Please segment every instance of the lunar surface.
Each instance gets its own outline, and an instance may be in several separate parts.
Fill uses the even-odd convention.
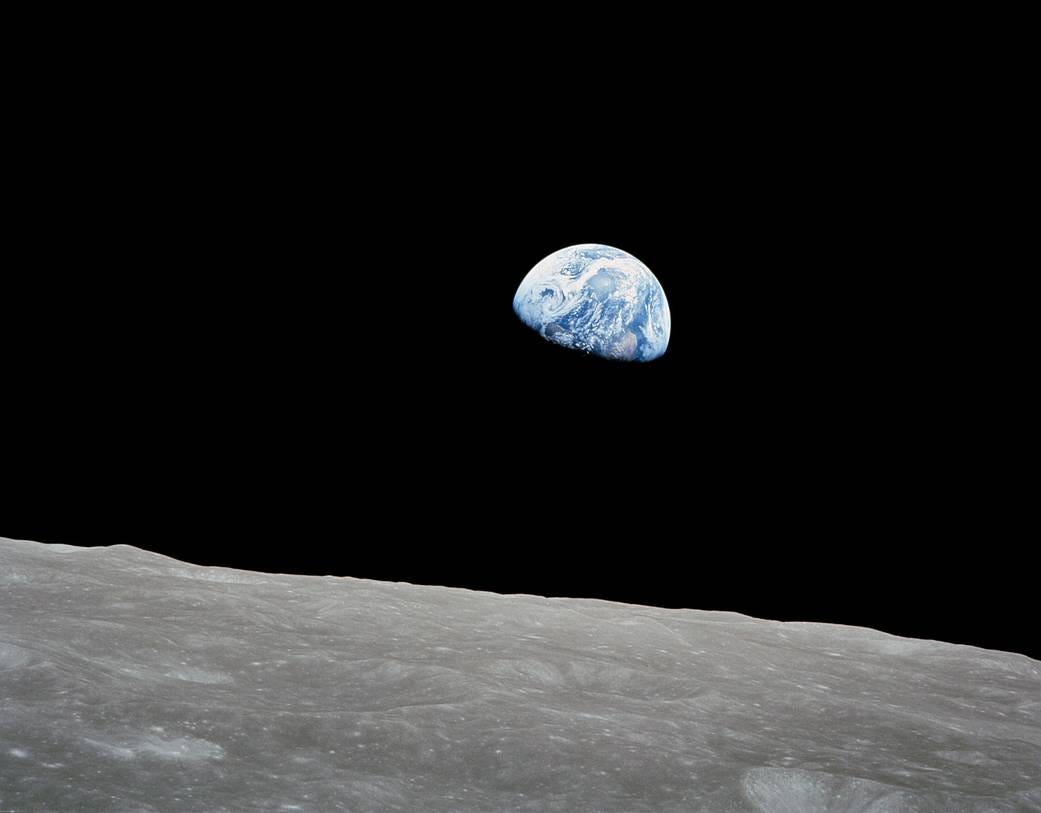
[[[0,811],[349,811],[353,813],[547,813],[1023,813],[1041,810],[1041,663],[1023,656],[888,635],[863,628],[764,621],[729,613],[670,610],[595,601],[512,596],[343,578],[276,575],[194,566],[131,547],[81,548],[0,539]]]
[[[606,358],[629,361],[651,361],[665,353],[671,332],[671,314],[662,286],[647,266],[625,251],[601,244],[582,244],[566,248],[544,258],[525,276],[514,297],[514,310],[521,320],[551,342]]]

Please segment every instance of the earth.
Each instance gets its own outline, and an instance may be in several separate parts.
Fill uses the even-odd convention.
[[[521,320],[548,340],[562,346],[611,359],[630,361],[650,361],[665,354],[671,330],[671,316],[663,288],[650,269],[634,256],[620,249],[600,244],[581,244],[565,248],[546,257],[531,269],[521,283],[514,297],[513,309]]]

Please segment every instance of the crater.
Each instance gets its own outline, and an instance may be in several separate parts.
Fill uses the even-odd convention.
[[[27,664],[31,659],[28,651],[20,647],[4,642],[0,642],[0,670],[15,668]]]

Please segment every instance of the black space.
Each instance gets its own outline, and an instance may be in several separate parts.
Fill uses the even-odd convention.
[[[859,72],[774,51],[753,63],[722,48],[683,64],[485,77],[488,55],[391,80],[339,62],[269,69],[263,59],[190,70],[126,56],[40,77],[38,140],[24,162],[34,179],[20,209],[21,241],[4,295],[6,448],[0,535],[83,545],[128,543],[197,563],[297,573],[332,574],[742,612],[769,618],[836,622],[1041,655],[1028,624],[1037,579],[1019,563],[1028,540],[1017,521],[1028,494],[1002,457],[1015,450],[1015,401],[993,350],[995,322],[957,214],[964,195],[944,136],[914,86],[883,93]],[[514,318],[512,294],[527,270],[549,252],[579,242],[604,242],[636,254],[658,275],[670,300],[674,328],[667,356],[646,366],[609,363],[551,347]]]

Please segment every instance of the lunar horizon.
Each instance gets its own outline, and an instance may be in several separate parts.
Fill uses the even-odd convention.
[[[732,613],[664,609],[594,600],[552,599],[336,577],[292,576],[192,565],[130,546],[87,548],[0,539],[0,690],[5,698],[0,735],[0,809],[188,811],[192,810],[417,811],[598,811],[676,813],[1023,813],[1041,808],[1041,663],[1020,655],[893,636],[864,628],[761,620]]]

